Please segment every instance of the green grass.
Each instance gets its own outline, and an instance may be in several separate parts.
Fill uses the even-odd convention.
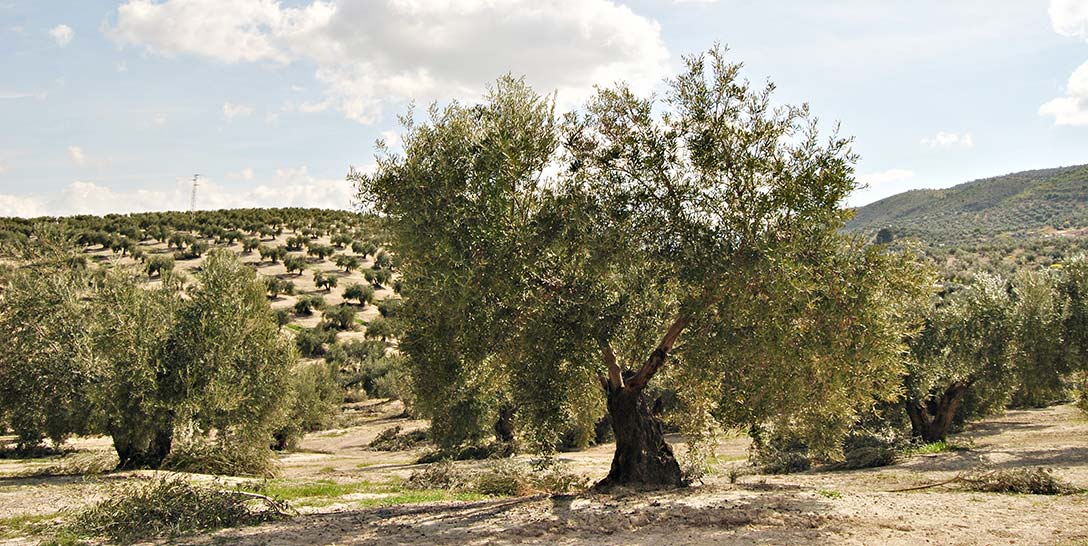
[[[316,507],[334,504],[342,497],[353,494],[370,494],[383,496],[358,501],[354,503],[360,507],[372,507],[432,502],[473,501],[484,499],[487,495],[470,492],[457,492],[437,489],[417,490],[407,490],[400,479],[395,479],[383,482],[360,481],[356,482],[336,482],[332,480],[324,479],[307,482],[291,482],[283,480],[271,480],[267,482],[251,484],[247,489],[267,495],[277,499],[290,502],[294,505]]]
[[[297,333],[299,333],[304,329],[301,325],[292,323],[290,323],[286,325],[287,328]]]
[[[832,490],[819,490],[818,494],[826,498],[831,499],[841,499],[842,495],[840,492]]]
[[[380,498],[366,499],[356,504],[361,507],[372,507],[435,502],[442,502],[457,501],[466,502],[482,500],[490,497],[479,493],[453,492],[446,490],[420,490],[416,491],[407,491]]]
[[[968,451],[970,447],[952,442],[943,440],[911,447],[906,450],[906,455],[912,455],[935,454],[954,451]]]
[[[0,539],[6,539],[38,534],[48,527],[45,523],[58,518],[59,512],[55,513],[30,515],[22,515],[0,518]]]

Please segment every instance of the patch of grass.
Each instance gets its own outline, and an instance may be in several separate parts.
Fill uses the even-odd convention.
[[[57,512],[48,514],[22,515],[0,518],[0,539],[7,539],[39,534],[53,526],[52,522],[60,517],[61,513]]]
[[[487,495],[471,492],[455,492],[447,490],[419,490],[399,493],[379,498],[367,499],[357,502],[358,507],[373,507],[436,502],[451,502],[455,501],[468,502],[486,499]]]
[[[285,327],[296,333],[300,333],[304,328],[301,325],[293,323],[289,323]]]
[[[829,499],[841,499],[843,495],[839,492],[834,490],[819,490],[818,493],[819,495]]]
[[[334,473],[337,471],[335,467],[329,466],[325,466],[327,467],[322,467],[319,471],[319,473],[323,473],[327,474],[330,473]]]
[[[936,454],[945,452],[966,451],[970,451],[970,446],[963,444],[943,440],[924,444],[916,445],[908,448],[904,451],[908,455]]]
[[[245,486],[246,490],[260,493],[280,500],[291,501],[302,499],[325,498],[335,498],[356,493],[394,493],[403,491],[403,487],[397,482],[393,481],[378,483],[366,481],[354,482],[338,482],[326,479],[308,482],[292,482],[273,480]]]

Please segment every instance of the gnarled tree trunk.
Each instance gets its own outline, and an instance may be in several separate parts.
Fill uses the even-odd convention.
[[[907,412],[911,422],[912,435],[928,443],[944,440],[948,433],[969,385],[961,383],[955,383],[938,396],[933,396],[925,400],[917,400],[909,397],[905,403]]]
[[[596,485],[601,489],[619,485],[633,485],[647,487],[678,487],[686,485],[682,472],[671,448],[664,438],[661,423],[653,414],[642,391],[628,388],[609,389],[607,405],[616,441],[615,453],[608,476]]]
[[[133,435],[117,429],[111,434],[119,460],[118,470],[142,469],[156,469],[160,467],[172,448],[172,430],[165,428],[148,435]]]
[[[686,482],[671,448],[665,440],[660,421],[654,415],[644,393],[647,383],[665,363],[669,353],[687,324],[687,316],[681,315],[674,320],[656,348],[637,372],[624,372],[619,366],[613,349],[607,342],[601,341],[602,354],[608,371],[608,377],[600,377],[601,384],[607,396],[607,407],[616,441],[616,448],[610,471],[607,477],[596,485],[599,489],[623,485],[660,488],[685,486]]]

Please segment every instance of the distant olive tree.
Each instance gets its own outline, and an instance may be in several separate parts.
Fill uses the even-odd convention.
[[[979,274],[973,283],[962,289],[928,303],[924,329],[910,341],[912,357],[905,378],[906,394],[904,402],[914,436],[925,442],[942,441],[951,430],[956,421],[985,415],[1004,406],[1014,385],[1013,365],[1010,355],[1013,327],[1009,294],[1002,278]],[[970,408],[964,408],[966,402],[970,402]]]

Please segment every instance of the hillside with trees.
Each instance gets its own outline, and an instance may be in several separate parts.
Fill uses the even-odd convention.
[[[1088,164],[1022,172],[968,182],[946,189],[918,189],[895,195],[856,209],[856,215],[847,225],[847,230],[873,235],[886,228],[894,238],[915,237],[934,243],[951,243],[968,239],[990,238],[1002,235],[1021,237],[1088,227]]]

